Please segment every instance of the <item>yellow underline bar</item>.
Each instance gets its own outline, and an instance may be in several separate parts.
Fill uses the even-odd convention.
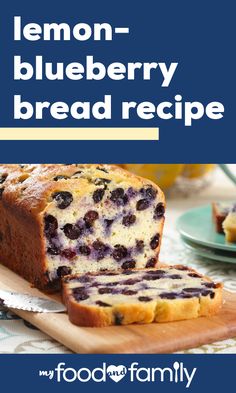
[[[147,127],[148,128],[49,128],[0,128],[0,140],[127,140],[144,140],[159,140],[159,129]]]

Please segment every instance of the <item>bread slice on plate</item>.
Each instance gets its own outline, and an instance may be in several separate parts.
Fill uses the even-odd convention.
[[[230,203],[218,202],[213,202],[212,205],[212,215],[215,226],[216,232],[220,233],[224,233],[223,224],[223,223],[230,211],[232,207],[232,204]]]
[[[226,241],[232,243],[236,242],[236,202],[230,203],[217,202],[213,202],[212,205],[212,212],[213,220],[215,224],[216,230],[219,233],[224,233]]]
[[[233,243],[236,243],[236,206],[235,209],[230,212],[227,216],[223,223],[223,227],[226,238],[226,241]]]

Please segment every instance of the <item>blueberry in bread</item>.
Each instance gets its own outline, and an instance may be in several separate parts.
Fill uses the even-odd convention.
[[[42,289],[56,289],[64,275],[94,271],[154,267],[157,262],[161,241],[165,210],[165,202],[163,193],[156,185],[148,180],[138,177],[118,167],[109,165],[48,165],[0,165],[0,262],[25,278],[35,286]]]
[[[208,316],[217,313],[222,303],[222,285],[214,283],[208,278],[201,275],[192,269],[181,265],[174,266],[161,266],[157,269],[132,269],[124,271],[113,271],[63,277],[63,301],[67,307],[70,321],[75,324],[82,326],[95,327],[114,325],[123,325],[135,323],[167,322],[195,318],[201,316]]]

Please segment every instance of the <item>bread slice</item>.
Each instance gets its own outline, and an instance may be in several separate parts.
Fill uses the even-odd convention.
[[[63,278],[63,301],[67,307],[70,321],[76,325],[92,327],[99,327],[113,325],[125,325],[135,323],[168,322],[207,316],[217,313],[222,303],[222,285],[214,282],[191,269],[182,265],[170,266],[163,265],[158,269],[134,269],[121,272],[115,271],[68,276]]]
[[[215,202],[213,202],[212,205],[212,215],[213,221],[215,225],[216,232],[220,233],[224,233],[223,227],[223,223],[231,209],[232,205],[231,203]]]
[[[223,227],[226,239],[226,241],[233,243],[235,243],[236,241],[236,206],[227,216],[223,223]]]
[[[236,202],[227,203],[219,202],[213,202],[212,205],[212,212],[213,220],[215,224],[216,230],[219,233],[224,233],[225,235],[226,241],[231,242],[236,242]]]

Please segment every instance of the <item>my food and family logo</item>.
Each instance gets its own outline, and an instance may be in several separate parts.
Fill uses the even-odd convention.
[[[172,367],[141,367],[138,362],[131,363],[129,367],[122,365],[107,365],[104,361],[101,367],[91,369],[84,367],[77,369],[70,367],[66,367],[66,364],[62,362],[58,364],[56,368],[51,370],[39,370],[39,377],[46,377],[59,383],[63,381],[70,383],[78,381],[83,383],[90,382],[106,382],[110,379],[117,383],[124,378],[130,382],[163,382],[161,383],[169,382],[177,384],[178,383],[183,383],[187,389],[189,388],[196,373],[197,368],[196,367],[190,370],[181,362],[175,362],[173,363]]]

